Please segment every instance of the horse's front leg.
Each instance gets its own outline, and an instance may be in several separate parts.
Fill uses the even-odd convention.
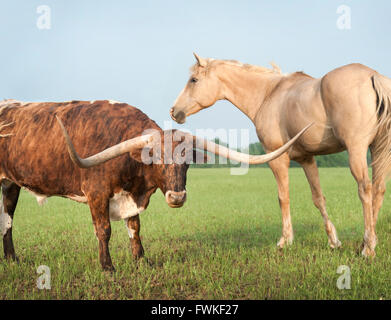
[[[278,189],[278,197],[281,211],[282,215],[282,236],[277,244],[281,248],[283,248],[285,244],[290,245],[293,241],[293,231],[291,221],[290,209],[289,188],[289,175],[288,171],[290,162],[289,156],[287,154],[283,154],[282,156],[268,163],[275,177],[277,183]]]

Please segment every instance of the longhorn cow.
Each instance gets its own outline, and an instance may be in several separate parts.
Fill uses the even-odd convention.
[[[139,237],[140,225],[139,214],[147,208],[152,194],[158,189],[162,191],[169,207],[180,208],[186,200],[186,176],[190,161],[180,161],[184,153],[188,156],[189,142],[192,152],[195,144],[201,149],[239,161],[251,163],[262,163],[272,160],[284,153],[306,129],[273,153],[257,156],[251,156],[236,152],[184,133],[179,140],[174,138],[178,132],[174,130],[164,131],[152,120],[138,109],[127,104],[109,101],[86,101],[27,103],[11,100],[0,101],[0,174],[2,193],[0,220],[0,229],[2,233],[5,257],[15,259],[15,252],[12,238],[12,222],[21,186],[35,195],[40,203],[50,196],[60,196],[89,205],[95,233],[99,243],[99,259],[104,270],[114,270],[109,252],[109,241],[111,234],[110,220],[124,220],[129,234],[133,258],[140,258],[144,251]],[[184,150],[177,155],[172,151],[184,144]],[[154,151],[159,146],[161,151],[156,155]],[[154,161],[144,161],[143,154],[149,159]],[[164,161],[169,154],[172,161]],[[167,141],[172,148],[166,147]]]

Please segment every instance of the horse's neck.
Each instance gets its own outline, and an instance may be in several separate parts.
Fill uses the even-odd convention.
[[[224,91],[224,97],[233,104],[245,114],[254,122],[256,115],[267,97],[272,91],[282,77],[283,76],[275,73],[264,73],[245,69],[240,67],[233,66],[220,73],[220,77],[219,77],[225,86]]]

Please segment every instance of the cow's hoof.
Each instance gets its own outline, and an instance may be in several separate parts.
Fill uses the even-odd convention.
[[[4,256],[5,260],[6,260],[10,262],[17,262],[15,263],[19,264],[19,258],[14,255],[6,255]]]
[[[109,273],[114,273],[116,271],[113,265],[109,266],[103,266],[103,271]]]
[[[151,260],[145,257],[143,259],[145,260],[146,264],[150,267],[154,267],[155,265],[155,263]]]
[[[132,255],[135,260],[138,260],[144,257],[144,251],[142,247],[140,247],[134,250],[132,250]]]

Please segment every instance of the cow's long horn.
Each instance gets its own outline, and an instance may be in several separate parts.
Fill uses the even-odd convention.
[[[114,158],[138,148],[142,149],[142,148],[153,140],[153,135],[151,134],[144,135],[131,139],[122,142],[106,149],[94,155],[84,159],[79,157],[67,132],[60,118],[56,115],[57,120],[61,128],[67,144],[68,151],[73,162],[78,166],[82,168],[89,168],[103,163]]]
[[[228,159],[250,164],[260,164],[268,162],[278,157],[288,150],[295,142],[313,123],[311,123],[304,128],[295,136],[280,148],[274,151],[267,154],[261,155],[251,155],[238,152],[220,145],[218,145],[210,141],[193,136],[193,142],[194,148],[202,149],[209,152],[215,153],[215,154]]]

